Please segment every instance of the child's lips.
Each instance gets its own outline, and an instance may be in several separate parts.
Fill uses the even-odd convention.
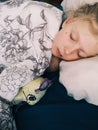
[[[56,54],[57,52],[57,56],[62,57],[62,55],[59,49],[57,47]]]

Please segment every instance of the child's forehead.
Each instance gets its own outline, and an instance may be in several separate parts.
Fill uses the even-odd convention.
[[[69,20],[67,23],[69,23],[69,27],[74,29],[75,30],[79,29],[77,30],[80,31],[82,30],[80,29],[87,31],[87,30],[94,35],[97,35],[98,37],[98,24],[95,22],[96,21],[91,18],[87,17],[83,16],[85,17],[74,17],[76,18],[72,17],[70,18],[69,16],[65,21],[66,24],[66,20],[70,19]],[[66,25],[65,28],[66,30]]]
[[[83,18],[78,17],[80,18],[72,18],[72,23],[77,25],[77,26],[81,24],[83,24],[81,25],[83,27],[81,28],[84,28],[85,26],[83,26],[82,25],[86,25],[88,26],[86,27],[90,27],[91,29],[91,26],[93,30],[95,28],[96,30],[96,27],[98,31],[98,26],[95,21],[90,18],[82,17]]]

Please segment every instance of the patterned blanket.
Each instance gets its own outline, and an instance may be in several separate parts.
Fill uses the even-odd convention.
[[[53,39],[60,26],[62,18],[62,12],[55,7],[51,5],[41,2],[40,2],[21,0],[19,2],[16,0],[9,0],[9,1],[2,3],[0,3],[0,95],[1,99],[0,104],[0,130],[8,130],[6,129],[12,130],[16,129],[11,112],[11,108],[8,102],[11,102],[15,96],[18,92],[19,88],[23,86],[35,78],[43,74],[46,69],[49,65],[51,58],[51,48]]]

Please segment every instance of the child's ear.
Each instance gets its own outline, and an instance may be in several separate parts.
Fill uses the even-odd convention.
[[[64,27],[64,26],[72,21],[72,17],[69,17],[63,22],[62,27]]]

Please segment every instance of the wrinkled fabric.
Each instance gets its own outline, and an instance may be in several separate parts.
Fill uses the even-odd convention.
[[[2,71],[0,75],[0,96],[7,99],[7,100],[11,101],[13,98],[17,93],[20,87],[23,86],[36,77],[42,75],[45,70],[49,65],[51,58],[51,49],[53,37],[54,37],[60,26],[61,20],[61,11],[51,5],[43,3],[40,4],[39,2],[29,1],[30,2],[25,2],[19,6],[14,7],[10,5],[3,5],[3,7],[1,3],[0,10],[1,10],[0,15],[0,64],[2,68]]]
[[[8,103],[0,98],[0,130],[16,130],[16,126],[14,118],[12,113],[12,109],[9,103]]]
[[[1,98],[10,102],[12,101],[15,96],[18,92],[19,88],[23,86],[35,78],[38,77],[43,74],[45,70],[49,65],[51,58],[51,48],[53,40],[53,39],[55,35],[59,29],[61,23],[62,17],[62,11],[51,5],[43,3],[31,1],[22,0],[18,2],[18,0],[13,0],[2,3],[0,3],[0,94]],[[11,109],[9,104],[6,104],[0,100],[1,101],[0,106],[1,115],[0,116],[0,130],[8,130],[6,129],[13,130],[17,128],[13,128],[13,118],[11,113]],[[5,126],[5,129],[1,129],[4,128]]]
[[[63,84],[67,91],[68,95],[72,97],[76,100],[83,100],[83,99],[89,103],[94,105],[98,106],[98,56],[94,56],[96,57],[92,57],[88,58],[75,61],[68,62],[66,61],[61,61],[60,66],[60,74],[59,81]]]

